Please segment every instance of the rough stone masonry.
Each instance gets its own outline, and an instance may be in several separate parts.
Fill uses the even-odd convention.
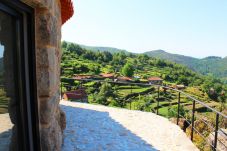
[[[35,9],[35,32],[36,54],[36,65],[38,100],[40,123],[41,147],[43,151],[56,151],[61,150],[62,140],[63,131],[65,127],[65,115],[63,111],[59,108],[60,94],[59,92],[60,76],[61,44],[61,28],[62,24],[61,15],[61,5],[60,0],[23,0],[21,1],[32,7]]]

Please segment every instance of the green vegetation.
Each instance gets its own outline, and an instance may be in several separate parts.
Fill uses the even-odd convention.
[[[61,63],[62,71],[62,83],[64,85],[63,90],[67,90],[67,85],[73,86],[73,88],[78,88],[81,82],[68,79],[66,78],[72,78],[75,74],[92,75],[97,78],[100,73],[111,73],[117,76],[124,76],[131,77],[135,83],[148,83],[147,78],[154,76],[161,77],[164,81],[164,85],[173,86],[179,84],[187,87],[183,90],[187,93],[224,113],[226,113],[226,101],[227,97],[226,95],[227,87],[221,79],[215,78],[212,76],[206,76],[193,71],[187,67],[173,62],[152,57],[145,54],[137,54],[126,53],[122,51],[116,51],[113,53],[106,51],[90,50],[83,48],[76,44],[63,42],[62,47],[63,54]],[[103,82],[92,81],[90,82],[83,82],[82,86],[86,88],[89,103],[96,103],[108,106],[120,107],[134,110],[138,110],[150,112],[156,112],[158,110],[160,115],[170,118],[177,118],[178,93],[171,90],[160,89],[159,106],[157,106],[158,96],[158,89],[152,86],[126,84],[110,83],[107,79]],[[182,94],[181,96],[180,114],[190,120],[192,107],[192,101]],[[208,118],[207,121],[214,122],[214,119],[209,110],[203,106],[197,103],[196,106],[196,112]],[[201,144],[205,144],[200,137],[194,139],[199,142],[195,143],[202,149]],[[189,58],[185,59],[183,58],[181,60],[188,61],[194,58]]]
[[[122,75],[129,77],[132,77],[134,74],[134,70],[133,66],[129,63],[127,63],[123,66],[122,71]]]
[[[223,58],[212,56],[201,59],[180,55],[168,53],[162,50],[155,50],[157,51],[152,51],[144,53],[151,57],[154,57],[167,60],[172,61],[176,63],[182,64],[197,72],[198,72],[204,75],[210,75],[210,76],[222,78],[223,81],[227,82],[227,57]]]

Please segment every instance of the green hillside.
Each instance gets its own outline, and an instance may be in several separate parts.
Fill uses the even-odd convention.
[[[165,84],[173,85],[178,84],[182,84],[186,86],[193,87],[199,87],[202,92],[207,93],[210,99],[217,101],[220,94],[226,89],[226,85],[224,85],[221,81],[210,76],[204,76],[198,73],[191,70],[185,66],[168,61],[151,57],[145,54],[127,54],[121,51],[120,52],[111,54],[111,53],[106,51],[102,52],[98,51],[96,52],[89,50],[83,48],[76,44],[68,43],[64,42],[62,46],[63,54],[61,66],[63,71],[63,77],[71,78],[76,74],[81,74],[98,75],[101,73],[113,73],[120,76],[133,76],[132,79],[137,82],[139,81],[146,82],[148,77],[155,76],[162,78]],[[215,93],[209,94],[210,89],[214,89]],[[128,71],[126,70],[134,70],[132,71]],[[133,77],[139,77],[138,79]]]
[[[150,56],[163,59],[175,62],[181,64],[185,65],[191,69],[195,71],[205,75],[209,75],[213,76],[217,78],[221,78],[226,81],[227,81],[227,57],[223,58],[212,56],[201,59],[199,59],[191,57],[175,54],[168,53],[162,50],[158,50],[156,51],[152,51],[144,53]]]
[[[188,67],[192,70],[200,73],[204,75],[214,76],[216,78],[220,78],[227,83],[227,57],[223,58],[212,56],[211,56],[201,59],[191,57],[177,54],[172,54],[167,52],[163,50],[156,50],[152,51],[148,51],[142,54],[145,54],[151,57],[153,57],[166,60],[180,64],[184,65]],[[89,50],[96,52],[98,51],[103,52],[118,53],[123,52],[126,54],[132,54],[126,50],[119,49],[110,47],[97,47],[81,45],[77,45],[84,49]]]
[[[88,46],[80,44],[76,44],[79,46],[83,49],[89,50],[97,52],[97,51],[104,52],[104,51],[112,53],[116,53],[123,52],[127,54],[130,53],[128,51],[121,49],[110,47],[104,47],[92,46]],[[66,42],[64,41],[62,42],[63,46]],[[71,44],[69,42],[66,43]]]
[[[128,51],[121,49],[110,47],[98,47],[90,46],[80,45],[80,47],[85,49],[94,51],[98,51],[102,52],[107,51],[111,53],[117,53],[121,52],[130,53]]]
[[[175,62],[181,64],[183,64],[187,66],[192,69],[193,69],[193,68],[199,61],[199,59],[195,58],[182,55],[168,53],[163,50],[156,50],[147,52],[143,53],[146,54],[149,56],[158,58],[167,60]]]

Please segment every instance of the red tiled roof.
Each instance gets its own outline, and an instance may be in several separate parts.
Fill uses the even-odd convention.
[[[61,9],[62,23],[63,24],[69,19],[73,16],[74,12],[73,5],[71,0],[60,0],[61,4]]]
[[[72,78],[76,80],[87,79],[92,78],[92,76],[90,75],[76,75]]]
[[[117,79],[120,80],[131,81],[133,80],[129,77],[118,77]]]
[[[110,78],[114,77],[114,74],[110,73],[104,74],[106,73],[103,73],[99,75],[105,78]]]
[[[65,92],[64,95],[66,95],[68,99],[82,99],[87,97],[86,91],[83,89],[79,89],[77,90],[72,91],[68,92]]]
[[[164,80],[158,77],[151,77],[147,79],[150,81],[162,81]]]

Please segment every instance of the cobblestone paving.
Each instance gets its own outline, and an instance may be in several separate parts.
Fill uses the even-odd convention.
[[[157,150],[180,151],[191,151],[198,150],[190,140],[180,128],[176,125],[168,121],[168,119],[158,116],[152,113],[137,111],[132,111],[124,109],[114,108],[97,105],[93,105],[73,102],[61,101],[61,105],[62,109],[66,112],[67,120],[67,127],[64,133],[64,144],[62,148],[63,151],[72,151],[76,150],[83,151],[106,151],[104,150],[113,151],[153,151]]]

